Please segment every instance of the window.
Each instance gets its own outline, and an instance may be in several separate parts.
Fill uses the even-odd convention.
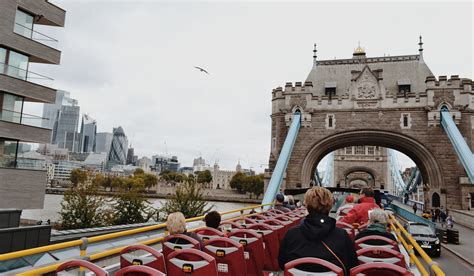
[[[355,153],[357,155],[364,155],[365,153],[365,147],[363,146],[356,146]]]
[[[325,90],[325,95],[329,97],[330,99],[334,96],[336,95],[336,88],[334,87],[326,87]]]
[[[408,116],[409,115],[405,114],[403,116],[403,125],[404,127],[408,127]]]
[[[411,85],[407,84],[409,85],[406,84],[404,85],[399,85],[399,93],[405,95],[411,92]]]
[[[326,118],[325,123],[326,129],[335,129],[336,121],[335,115],[333,114],[326,114]]]
[[[276,148],[276,139],[274,136],[272,139],[271,146],[272,150],[275,150]]]
[[[12,168],[16,167],[16,160],[18,145],[18,141],[14,140],[4,139],[6,138],[0,138],[0,167],[5,167]]]
[[[33,23],[34,17],[31,15],[23,11],[19,10],[16,11],[15,21],[14,32],[23,36],[27,37],[31,39],[33,36]]]
[[[402,129],[410,129],[412,125],[411,122],[411,120],[410,113],[402,113],[401,116],[400,121],[400,125]]]
[[[331,129],[333,126],[333,116],[329,116],[328,121],[328,125]]]
[[[368,148],[367,146],[367,154],[370,155],[374,155],[375,154],[375,150],[373,146],[369,146]]]
[[[21,123],[22,115],[22,111],[24,98],[22,97],[6,93],[0,92],[0,120],[16,123]]]
[[[5,48],[0,48],[0,74],[6,74],[13,77],[22,79],[26,81],[29,59],[29,57],[25,55],[19,53]]]
[[[352,147],[346,147],[345,150],[345,154],[352,154],[353,152],[353,151]]]

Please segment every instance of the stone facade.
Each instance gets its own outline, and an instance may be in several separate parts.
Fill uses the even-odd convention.
[[[454,75],[449,78],[442,76],[435,78],[423,59],[422,48],[418,55],[381,57],[354,57],[350,59],[319,61],[314,56],[314,66],[305,82],[287,83],[284,88],[278,87],[272,91],[272,129],[271,136],[272,146],[269,160],[271,173],[275,165],[287,134],[293,111],[297,108],[302,112],[302,127],[299,132],[286,172],[283,188],[308,187],[317,165],[326,154],[337,149],[350,146],[365,145],[393,148],[409,156],[417,165],[421,171],[424,183],[425,200],[429,207],[433,198],[440,196],[441,205],[456,209],[467,209],[468,194],[474,192],[474,186],[466,182],[466,174],[445,132],[439,125],[439,112],[443,105],[448,107],[469,147],[474,149],[474,92],[472,88],[472,80]],[[404,90],[407,84],[410,90]]]

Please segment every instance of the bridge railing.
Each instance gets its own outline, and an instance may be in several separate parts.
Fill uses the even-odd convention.
[[[74,248],[79,249],[79,256],[72,256],[92,261],[119,253],[119,251],[126,246],[117,247],[93,254],[88,255],[88,250],[94,243],[98,243],[104,241],[111,241],[115,239],[167,228],[166,227],[166,223],[161,223],[155,225],[129,230],[108,234],[66,242],[29,249],[4,254],[0,254],[0,263],[9,261],[14,262],[20,258],[25,257],[36,257],[40,254],[45,254],[52,251],[59,250],[65,250]],[[54,270],[65,261],[57,261],[51,264],[18,274],[16,275],[40,275],[45,273],[54,272]],[[231,215],[237,213],[238,215],[228,219],[232,219],[241,216],[245,210],[253,210],[274,204],[270,203],[268,204],[255,205],[225,212],[220,212],[221,216]],[[138,242],[139,244],[149,245],[161,242],[164,237],[158,237]],[[202,221],[205,217],[203,216],[186,219],[186,222]]]

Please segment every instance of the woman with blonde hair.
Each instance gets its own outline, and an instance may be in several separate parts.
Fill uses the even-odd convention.
[[[335,227],[336,220],[328,216],[333,204],[333,195],[328,189],[317,186],[308,190],[304,197],[304,204],[307,208],[308,214],[299,226],[289,229],[281,243],[279,255],[279,265],[283,270],[285,264],[293,260],[305,257],[310,257],[319,258],[330,262],[340,267],[344,270],[345,275],[349,275],[350,269],[358,265],[357,257],[352,240],[349,237],[346,231]],[[310,265],[302,265],[299,269],[314,272],[321,272],[325,270],[318,266]]]
[[[204,244],[202,240],[196,233],[192,232],[187,232],[186,225],[186,221],[184,215],[180,212],[176,212],[169,214],[167,220],[167,229],[170,235],[178,234],[182,234],[190,237],[200,242],[201,248],[203,248]]]

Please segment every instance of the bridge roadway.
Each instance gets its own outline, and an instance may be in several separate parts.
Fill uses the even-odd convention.
[[[459,230],[460,245],[448,244],[441,244],[442,246],[441,256],[432,260],[437,262],[446,275],[466,276],[470,276],[474,275],[474,230],[459,225],[455,225],[455,228]],[[412,207],[393,200],[392,204],[394,204],[409,211],[413,212]],[[429,266],[422,258],[419,258],[425,266],[428,272],[430,271]]]

